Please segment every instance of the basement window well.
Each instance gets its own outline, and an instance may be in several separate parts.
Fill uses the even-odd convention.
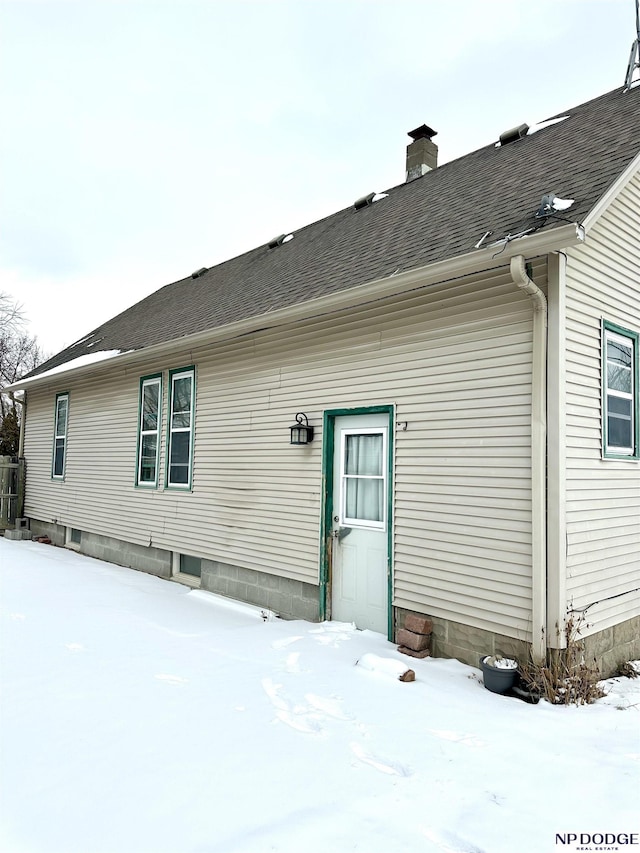
[[[173,575],[175,579],[183,583],[196,587],[200,585],[202,562],[201,558],[179,553],[174,553],[173,558]]]
[[[75,550],[79,550],[81,545],[82,535],[82,531],[78,529],[67,526],[65,536],[65,547]]]

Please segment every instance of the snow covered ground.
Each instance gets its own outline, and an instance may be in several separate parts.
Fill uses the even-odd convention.
[[[582,849],[567,836],[638,833],[638,799],[640,788],[640,679],[607,681],[608,696],[589,708],[536,706],[485,691],[479,671],[453,660],[404,658],[382,636],[337,623],[264,621],[258,609],[231,605],[202,592],[45,545],[0,539],[1,622],[2,630],[0,733],[2,786],[0,848],[5,853],[291,853],[537,853]],[[371,670],[355,664],[365,654],[396,660],[415,669],[416,682],[396,681],[393,665]],[[639,849],[619,842],[598,849]]]

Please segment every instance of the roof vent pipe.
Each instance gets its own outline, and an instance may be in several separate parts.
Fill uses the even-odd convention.
[[[413,141],[406,148],[406,183],[422,176],[437,167],[437,160],[438,146],[431,140],[438,133],[425,124],[408,133]]]

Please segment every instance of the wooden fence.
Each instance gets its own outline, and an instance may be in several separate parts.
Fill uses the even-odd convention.
[[[14,527],[16,519],[22,517],[24,506],[25,482],[25,460],[9,456],[0,456],[0,531]]]

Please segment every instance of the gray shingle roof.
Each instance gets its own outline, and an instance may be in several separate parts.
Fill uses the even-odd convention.
[[[579,223],[640,151],[640,85],[625,93],[619,89],[560,114],[570,118],[503,146],[490,145],[444,165],[411,182],[389,189],[388,197],[356,212],[352,206],[296,231],[294,239],[271,249],[265,245],[213,267],[195,279],[190,276],[164,287],[96,329],[90,340],[67,348],[39,367],[33,374],[55,367],[91,351],[138,349],[276,310],[402,272],[468,253],[486,231],[492,231],[491,242],[528,228],[553,229],[566,223],[559,219],[542,220],[534,218],[543,194],[550,192],[576,201],[565,216]]]

